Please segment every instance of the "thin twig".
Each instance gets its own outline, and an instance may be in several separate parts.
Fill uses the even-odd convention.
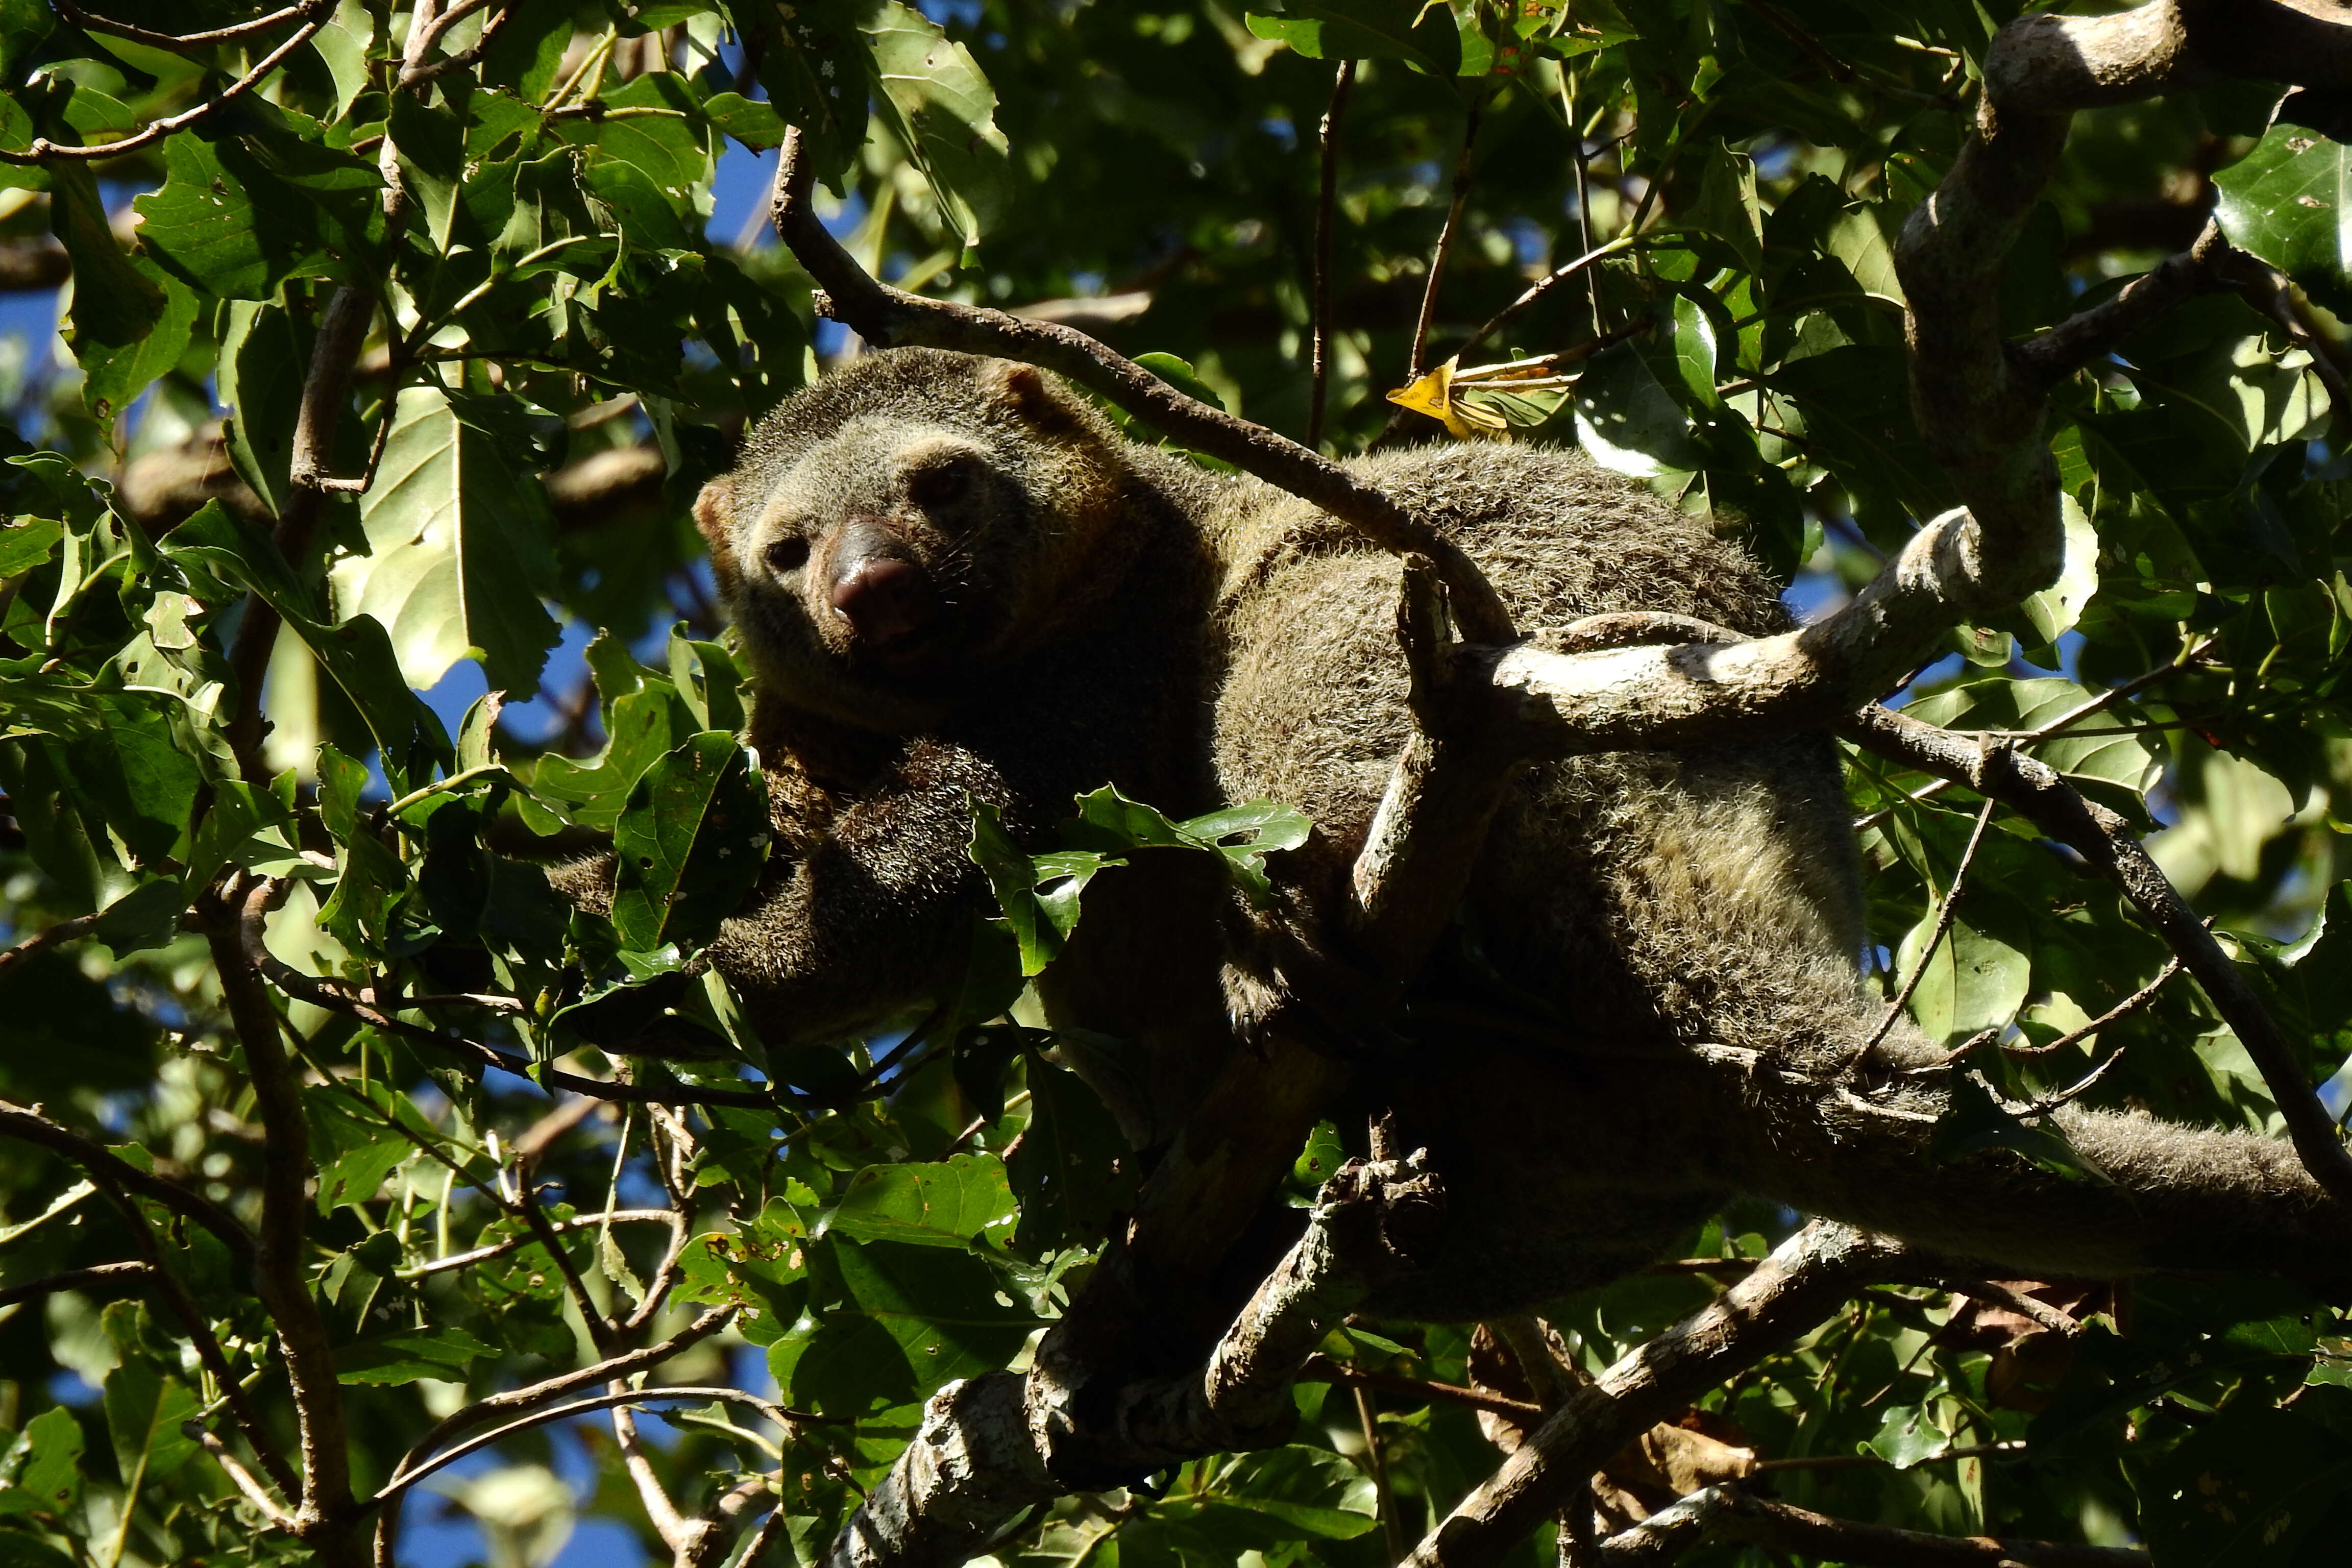
[[[1951,881],[1938,905],[1935,924],[1910,976],[1887,1005],[1869,1037],[1844,1064],[1848,1072],[1854,1070],[1884,1039],[1916,992],[1956,917],[1957,905],[1996,803],[1989,796],[1984,801]]]
[[[85,935],[96,926],[100,917],[97,912],[58,921],[32,936],[5,950],[0,950],[0,974],[5,974],[13,965],[47,948]]]
[[[254,968],[274,986],[291,997],[355,1018],[380,1030],[458,1054],[478,1065],[536,1079],[544,1088],[569,1091],[614,1102],[683,1105],[719,1105],[770,1110],[791,1098],[782,1093],[700,1088],[674,1090],[591,1079],[559,1068],[542,1068],[483,1043],[406,1022],[380,1008],[345,994],[331,984],[300,973],[257,945],[247,957]]]
[[[1763,1459],[1758,1461],[1754,1470],[1759,1474],[1784,1471],[1863,1468],[1889,1468],[1894,1462],[1876,1453],[1855,1453]],[[2021,1439],[1947,1448],[1909,1462],[1913,1465],[1958,1461],[1969,1458],[2015,1457],[2027,1452],[2028,1443]]]
[[[412,1279],[467,1267],[542,1240],[535,1230],[528,1234],[519,1234],[498,1242],[395,1271],[398,1279]],[[548,1222],[559,1233],[594,1227],[609,1223],[669,1222],[673,1212],[663,1209],[633,1209]]]
[[[789,1434],[798,1426],[848,1423],[793,1409],[736,1388],[718,1384],[660,1387],[609,1393],[539,1410],[460,1443],[389,1480],[364,1506],[372,1508],[383,1507],[443,1468],[521,1431],[585,1413],[620,1406],[678,1401],[733,1403],[754,1409]]]
[[[279,1500],[272,1495],[245,1467],[221,1439],[200,1421],[191,1419],[182,1424],[182,1432],[204,1447],[240,1491],[278,1529],[290,1533],[297,1530],[297,1521]]]
[[[2352,1152],[2346,1150],[2336,1122],[2305,1074],[2302,1060],[2231,961],[2117,814],[2084,797],[2046,764],[2011,751],[1988,751],[1966,738],[1874,705],[1850,717],[1840,731],[1873,752],[1953,780],[2012,807],[2107,877],[2181,959],[2261,1072],[2305,1170],[2318,1185],[2342,1203],[2352,1205]]]
[[[1395,1500],[1391,1491],[1377,1415],[1369,1391],[1360,1383],[1350,1388],[1366,1448],[1366,1464],[1374,1487],[1377,1513],[1382,1528],[1390,1563],[1402,1561],[1406,1546]]]
[[[1309,1360],[1298,1373],[1297,1381],[1372,1390],[1423,1399],[1428,1402],[1456,1405],[1509,1417],[1527,1425],[1541,1419],[1544,1411],[1539,1405],[1476,1389],[1394,1374],[1367,1373],[1348,1368],[1319,1356]]]
[[[39,1107],[23,1107],[0,1099],[0,1135],[47,1148],[76,1165],[102,1187],[110,1184],[154,1201],[179,1215],[199,1224],[223,1242],[240,1263],[251,1261],[254,1249],[253,1237],[235,1217],[207,1198],[131,1165],[98,1143],[40,1114]]]
[[[22,165],[37,164],[48,159],[91,160],[114,157],[145,147],[216,113],[253,89],[296,50],[310,40],[332,16],[332,5],[321,0],[305,0],[303,26],[228,88],[184,112],[154,122],[121,140],[95,146],[58,144],[38,137],[23,152],[0,150],[0,163]]]
[[[1466,356],[1563,283],[1580,276],[1601,260],[1631,248],[1634,242],[1632,236],[1622,236],[1598,247],[1588,247],[1581,254],[1530,284],[1524,291],[1475,331],[1456,351],[1458,355]],[[1596,314],[1595,339],[1604,344],[1616,340],[1601,330]]]
[[[2044,1056],[2072,1047],[2095,1035],[2147,1005],[2171,977],[2183,968],[2182,958],[2177,953],[2169,956],[2156,976],[2147,984],[2103,1015],[2042,1046],[2011,1043],[2001,1046],[2003,1053],[2013,1056]]]
[[[86,32],[100,32],[163,49],[203,47],[242,40],[303,16],[319,7],[320,0],[307,0],[257,18],[223,27],[183,35],[163,33],[108,18],[85,10],[71,0],[51,0],[59,18]]]
[[[1356,60],[1343,58],[1337,68],[1331,98],[1319,124],[1319,187],[1314,235],[1311,289],[1313,330],[1310,406],[1306,446],[1320,448],[1327,404],[1331,302],[1332,243],[1336,202],[1339,128],[1354,80]]]
[[[1471,186],[1471,159],[1487,100],[1487,91],[1483,84],[1474,89],[1466,111],[1463,136],[1454,174],[1447,214],[1431,258],[1425,288],[1410,348],[1404,385],[1420,380],[1424,371],[1423,358],[1440,290]]]
[[[57,1292],[113,1283],[139,1283],[157,1272],[153,1264],[133,1260],[102,1264],[65,1271],[0,1289],[0,1309]]]
[[[2103,691],[2027,732],[1999,731],[2015,745],[2025,748],[2072,731],[2074,726],[2200,662],[2220,639],[2216,636],[2183,650],[2178,658],[2149,669],[2116,686]],[[1936,797],[1954,786],[1950,777],[1938,777],[1904,797],[1906,803],[1916,804]],[[1851,826],[1857,834],[1885,819],[1896,808],[1889,805],[1857,817]]]

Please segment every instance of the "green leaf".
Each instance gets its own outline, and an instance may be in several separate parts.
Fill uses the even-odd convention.
[[[999,1279],[985,1263],[967,1252],[881,1242],[856,1245],[835,1241],[830,1249],[851,1301],[834,1314],[834,1332],[821,1337],[793,1370],[793,1398],[811,1397],[825,1414],[857,1414],[877,1405],[894,1405],[924,1397],[950,1382],[1000,1369],[1037,1324],[1027,1310],[998,1303]]]
[[[1949,1102],[1935,1129],[1933,1150],[1939,1158],[1952,1160],[1986,1149],[2003,1148],[2021,1155],[2044,1169],[2071,1179],[2109,1180],[2101,1169],[2074,1147],[2056,1122],[2027,1123],[2000,1104],[1976,1072],[1962,1072],[1953,1078]]]
[[[290,458],[308,355],[289,313],[280,305],[230,301],[217,374],[221,400],[232,412],[225,431],[228,451],[237,473],[275,514],[282,514],[290,495]]]
[[[2053,643],[2076,625],[2084,606],[2098,589],[2098,537],[2094,526],[2073,495],[2061,492],[2060,504],[2065,541],[2063,560],[2059,578],[2050,587],[2028,597],[2022,611],[2045,643]]]
[[[364,1205],[374,1201],[389,1174],[416,1151],[416,1144],[381,1116],[369,1114],[340,1091],[306,1093],[312,1162],[317,1171],[317,1200],[320,1215],[331,1215],[338,1206]]]
[[[0,1568],[80,1568],[75,1558],[38,1539],[15,1530],[0,1530]]]
[[[197,1452],[197,1444],[182,1430],[183,1424],[198,1414],[198,1401],[190,1390],[176,1382],[167,1382],[142,1359],[131,1359],[108,1374],[102,1389],[110,1438],[126,1492],[135,1495],[143,1485],[166,1479]]]
[[[445,107],[431,107],[408,91],[392,93],[387,130],[394,142],[403,185],[409,192],[424,219],[424,226],[436,250],[446,250],[458,206],[459,189],[467,173],[467,154],[464,122]]]
[[[1223,397],[1200,378],[1193,363],[1171,353],[1151,352],[1138,355],[1134,362],[1186,395],[1220,410],[1226,408]]]
[[[333,14],[326,25],[314,34],[310,44],[326,65],[334,84],[333,116],[339,121],[349,115],[358,96],[370,86],[369,58],[375,43],[376,26],[374,16],[361,0],[340,0]]]
[[[142,257],[125,256],[113,237],[96,183],[86,163],[73,163],[52,170],[51,222],[71,260],[77,283],[68,317],[75,353],[85,373],[84,401],[100,422],[110,420],[161,374],[175,366],[189,342],[198,303],[195,294]]]
[[[764,780],[732,732],[712,731],[697,734],[653,765],[635,784],[616,825],[612,922],[628,946],[640,950],[708,941],[757,880],[766,855],[770,833]]]
[[[1444,78],[1454,77],[1461,66],[1461,35],[1446,6],[1425,5],[1420,0],[1280,0],[1247,13],[1247,25],[1257,37],[1282,41],[1309,58],[1397,58],[1430,75]]]
[[[675,72],[649,72],[603,93],[599,112],[551,122],[560,136],[590,151],[591,164],[615,162],[636,169],[666,199],[683,199],[692,188],[709,184],[711,158],[701,131],[701,110]]]
[[[22,515],[0,525],[0,578],[14,577],[53,558],[66,526],[61,519]]]
[[[191,902],[184,885],[178,878],[165,878],[145,882],[109,905],[102,912],[93,932],[119,960],[131,952],[164,946],[178,934],[178,917]]]
[[[1114,858],[1082,852],[1066,852],[1034,858],[1024,855],[1003,830],[998,807],[974,799],[971,804],[973,824],[966,853],[987,875],[1009,929],[1018,942],[1023,977],[1034,976],[1051,963],[1079,917],[1079,896],[1092,877],[1105,867],[1125,863]]]
[[[2152,1466],[2140,1487],[2145,1527],[2156,1568],[2263,1568],[2297,1562],[2294,1549],[2352,1487],[2352,1447],[2340,1434],[2295,1411],[2271,1408],[2258,1399],[2241,1399],[2189,1432],[2175,1449]]]
[[[997,97],[965,45],[948,39],[941,28],[919,11],[893,0],[881,0],[859,24],[870,41],[880,110],[929,182],[943,218],[969,247],[1003,220],[1012,198],[1007,142],[993,119]]]
[[[712,123],[734,140],[755,152],[763,152],[782,144],[788,126],[771,103],[751,100],[731,91],[716,94],[703,104],[703,110]]]
[[[318,616],[315,601],[269,539],[238,521],[212,500],[161,542],[161,553],[189,576],[200,597],[223,605],[238,592],[256,592],[278,612],[360,712],[380,748],[383,768],[395,791],[405,792],[411,775],[436,763],[447,768],[454,754],[444,728],[403,679],[383,625],[364,616],[331,626]]]
[[[1008,1181],[1021,1205],[1015,1246],[1024,1255],[1097,1239],[1113,1214],[1130,1208],[1138,1180],[1136,1162],[1123,1135],[1101,1100],[1073,1073],[1033,1055],[1028,1062],[1028,1084],[1032,1094],[1031,1121],[1007,1163]]]
[[[2213,217],[2230,241],[2286,272],[2316,298],[2340,310],[2352,302],[2352,149],[2316,132],[2294,124],[2275,123],[2244,158],[2212,176],[2218,194]]]
[[[1077,798],[1079,842],[1086,848],[1164,847],[1205,850],[1218,855],[1226,876],[1256,904],[1271,898],[1271,886],[1263,870],[1267,853],[1295,848],[1304,843],[1311,830],[1311,820],[1295,808],[1263,800],[1250,801],[1177,823],[1153,807],[1129,799],[1108,785]]]
[[[552,521],[541,487],[509,465],[511,441],[436,386],[404,389],[374,482],[361,500],[361,514],[371,553],[339,562],[333,574],[336,603],[342,616],[371,616],[389,632],[403,677],[416,689],[431,688],[460,657],[479,659],[490,688],[525,695],[535,691],[547,652],[561,632],[540,602],[539,590],[552,582]]]
[[[29,1421],[0,1460],[0,1474],[7,1477],[11,1484],[0,1489],[0,1512],[45,1511],[62,1518],[69,1511],[82,1487],[79,1466],[84,1448],[82,1427],[68,1409],[55,1405]]]
[[[1718,149],[1706,159],[1697,203],[1690,216],[1694,226],[1726,243],[1750,271],[1761,271],[1763,265],[1762,212],[1758,194],[1755,164],[1748,156]]]
[[[207,293],[225,298],[265,301],[288,277],[333,277],[336,269],[327,249],[324,214],[314,194],[281,179],[239,142],[209,142],[192,132],[180,132],[163,142],[167,176],[163,187],[135,198],[142,246],[169,271]],[[372,165],[320,145],[314,153],[362,188],[381,185]]]
[[[1703,308],[1688,295],[1678,293],[1674,297],[1675,361],[1684,383],[1702,408],[1718,405],[1716,380],[1717,349],[1713,323]]]
[[[979,1240],[995,1246],[1010,1234],[1018,1214],[1001,1159],[992,1154],[957,1153],[943,1163],[872,1166],[856,1173],[825,1224],[828,1234],[847,1236],[861,1241],[886,1240],[919,1245],[965,1247]]]
[[[747,7],[737,22],[762,40],[757,73],[781,119],[800,129],[817,174],[839,193],[842,174],[854,163],[866,139],[869,85],[876,78],[870,40],[858,25],[865,9],[863,0],[804,0],[787,12],[761,6]]]
[[[553,752],[538,760],[530,781],[533,795],[553,806],[564,821],[609,833],[618,821],[632,791],[646,771],[677,744],[673,717],[680,705],[667,687],[628,691],[609,703],[606,725],[609,740],[604,753],[586,765]]]
[[[465,1382],[476,1360],[499,1354],[498,1349],[457,1328],[399,1331],[341,1346],[334,1354],[338,1381],[344,1384],[398,1385],[426,1379],[451,1382]]]
[[[1689,414],[1664,384],[1633,342],[1617,344],[1592,357],[1575,385],[1574,405],[1578,444],[1599,464],[1634,478],[1650,478],[1669,470],[1696,470],[1706,465],[1706,452],[1694,436]]]
[[[1972,927],[1964,917],[1956,917],[1936,952],[1926,959],[1926,970],[1911,997],[1911,1011],[1930,1039],[1948,1043],[1989,1027],[2004,1026],[2022,1005],[2030,987],[2031,960],[2027,954]],[[1933,931],[1937,915],[1931,909],[1906,937],[1897,955],[1897,970],[1907,976],[1918,968],[1920,950]]]

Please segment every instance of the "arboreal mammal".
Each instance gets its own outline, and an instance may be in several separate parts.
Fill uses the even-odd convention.
[[[766,880],[713,951],[772,1038],[829,1035],[912,1004],[948,975],[986,888],[964,855],[970,797],[1000,805],[1015,832],[1038,830],[1104,781],[1177,814],[1257,795],[1302,805],[1318,824],[1307,847],[1276,860],[1283,907],[1218,944],[1221,894],[1175,857],[1146,861],[1090,890],[1077,938],[1042,988],[1055,1021],[1127,1037],[1148,1049],[1150,1081],[1110,1085],[1136,1137],[1163,1137],[1181,1120],[1241,1019],[1277,993],[1276,930],[1317,944],[1406,732],[1404,675],[1392,626],[1399,567],[1323,515],[1249,479],[1219,479],[1135,445],[1033,369],[919,349],[866,357],[777,410],[696,509],[758,684],[751,735],[771,766],[779,844]],[[1364,1064],[1358,1089],[1432,1152],[1450,1194],[1444,1239],[1375,1304],[1399,1316],[1487,1317],[1640,1267],[1732,1193],[1746,1191],[2026,1271],[2277,1265],[2312,1238],[2352,1236],[2285,1145],[2105,1112],[2069,1111],[2067,1131],[2113,1183],[2064,1182],[2000,1151],[1945,1163],[1927,1152],[1947,1076],[1905,1074],[1933,1053],[1906,1025],[1871,1051],[1865,1080],[1848,1074],[1876,1020],[1858,984],[1859,886],[1833,754],[1815,735],[1714,749],[1588,757],[1532,767],[1517,781],[1483,850],[1449,954],[1416,988],[1412,1049]],[[1613,609],[1671,611],[1757,635],[1783,624],[1769,582],[1735,545],[1569,452],[1480,446],[1370,458],[1359,469],[1461,542],[1489,574],[1521,626],[1555,626]]]

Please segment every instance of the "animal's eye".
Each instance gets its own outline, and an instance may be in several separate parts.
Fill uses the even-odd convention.
[[[764,557],[770,570],[780,576],[798,570],[806,563],[810,554],[809,542],[804,538],[795,536],[777,540],[766,546]]]
[[[911,469],[907,476],[908,494],[916,504],[928,508],[936,508],[954,501],[971,490],[974,477],[974,463],[968,458],[960,456],[921,465]]]

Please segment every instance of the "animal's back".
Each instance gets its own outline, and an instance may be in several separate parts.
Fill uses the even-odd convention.
[[[1817,734],[1769,743],[1580,757],[1529,769],[1491,831],[1465,911],[1472,934],[1505,980],[1542,996],[1577,1033],[1622,1044],[1670,1036],[1794,1048],[1788,1009],[1818,1017],[1823,990],[1850,998],[1862,937],[1857,869],[1832,747]],[[1303,877],[1332,877],[1360,844],[1407,732],[1406,679],[1394,629],[1400,565],[1312,508],[1257,492],[1228,513],[1221,616],[1227,668],[1217,714],[1216,763],[1226,798],[1263,795],[1300,805],[1319,829]],[[1556,628],[1604,611],[1645,610],[1686,615],[1748,635],[1769,635],[1789,624],[1769,581],[1747,553],[1695,519],[1566,448],[1482,445],[1428,447],[1358,461],[1356,470],[1458,541],[1488,574],[1523,631]]]
[[[1457,930],[1415,987],[1407,1051],[1359,1075],[1367,1110],[1394,1110],[1408,1145],[1427,1145],[1452,1194],[1445,1240],[1412,1278],[1384,1292],[1383,1310],[1429,1318],[1491,1310],[1497,1299],[1527,1303],[1621,1275],[1653,1259],[1744,1182],[1715,1130],[1724,1114],[1688,1047],[1715,1042],[1820,1064],[1857,1044],[1860,885],[1834,752],[1825,735],[1731,747],[1589,755],[1530,767],[1518,780],[1488,835]],[[1308,507],[1255,489],[1235,491],[1222,524],[1226,566],[1219,611],[1226,670],[1215,721],[1219,784],[1228,799],[1265,796],[1300,805],[1317,822],[1316,837],[1286,867],[1303,910],[1333,910],[1408,731],[1406,678],[1394,628],[1401,566]],[[1427,448],[1361,460],[1356,469],[1465,545],[1528,633],[1622,609],[1676,612],[1753,636],[1784,629],[1788,619],[1761,569],[1705,524],[1566,449],[1479,445]]]

